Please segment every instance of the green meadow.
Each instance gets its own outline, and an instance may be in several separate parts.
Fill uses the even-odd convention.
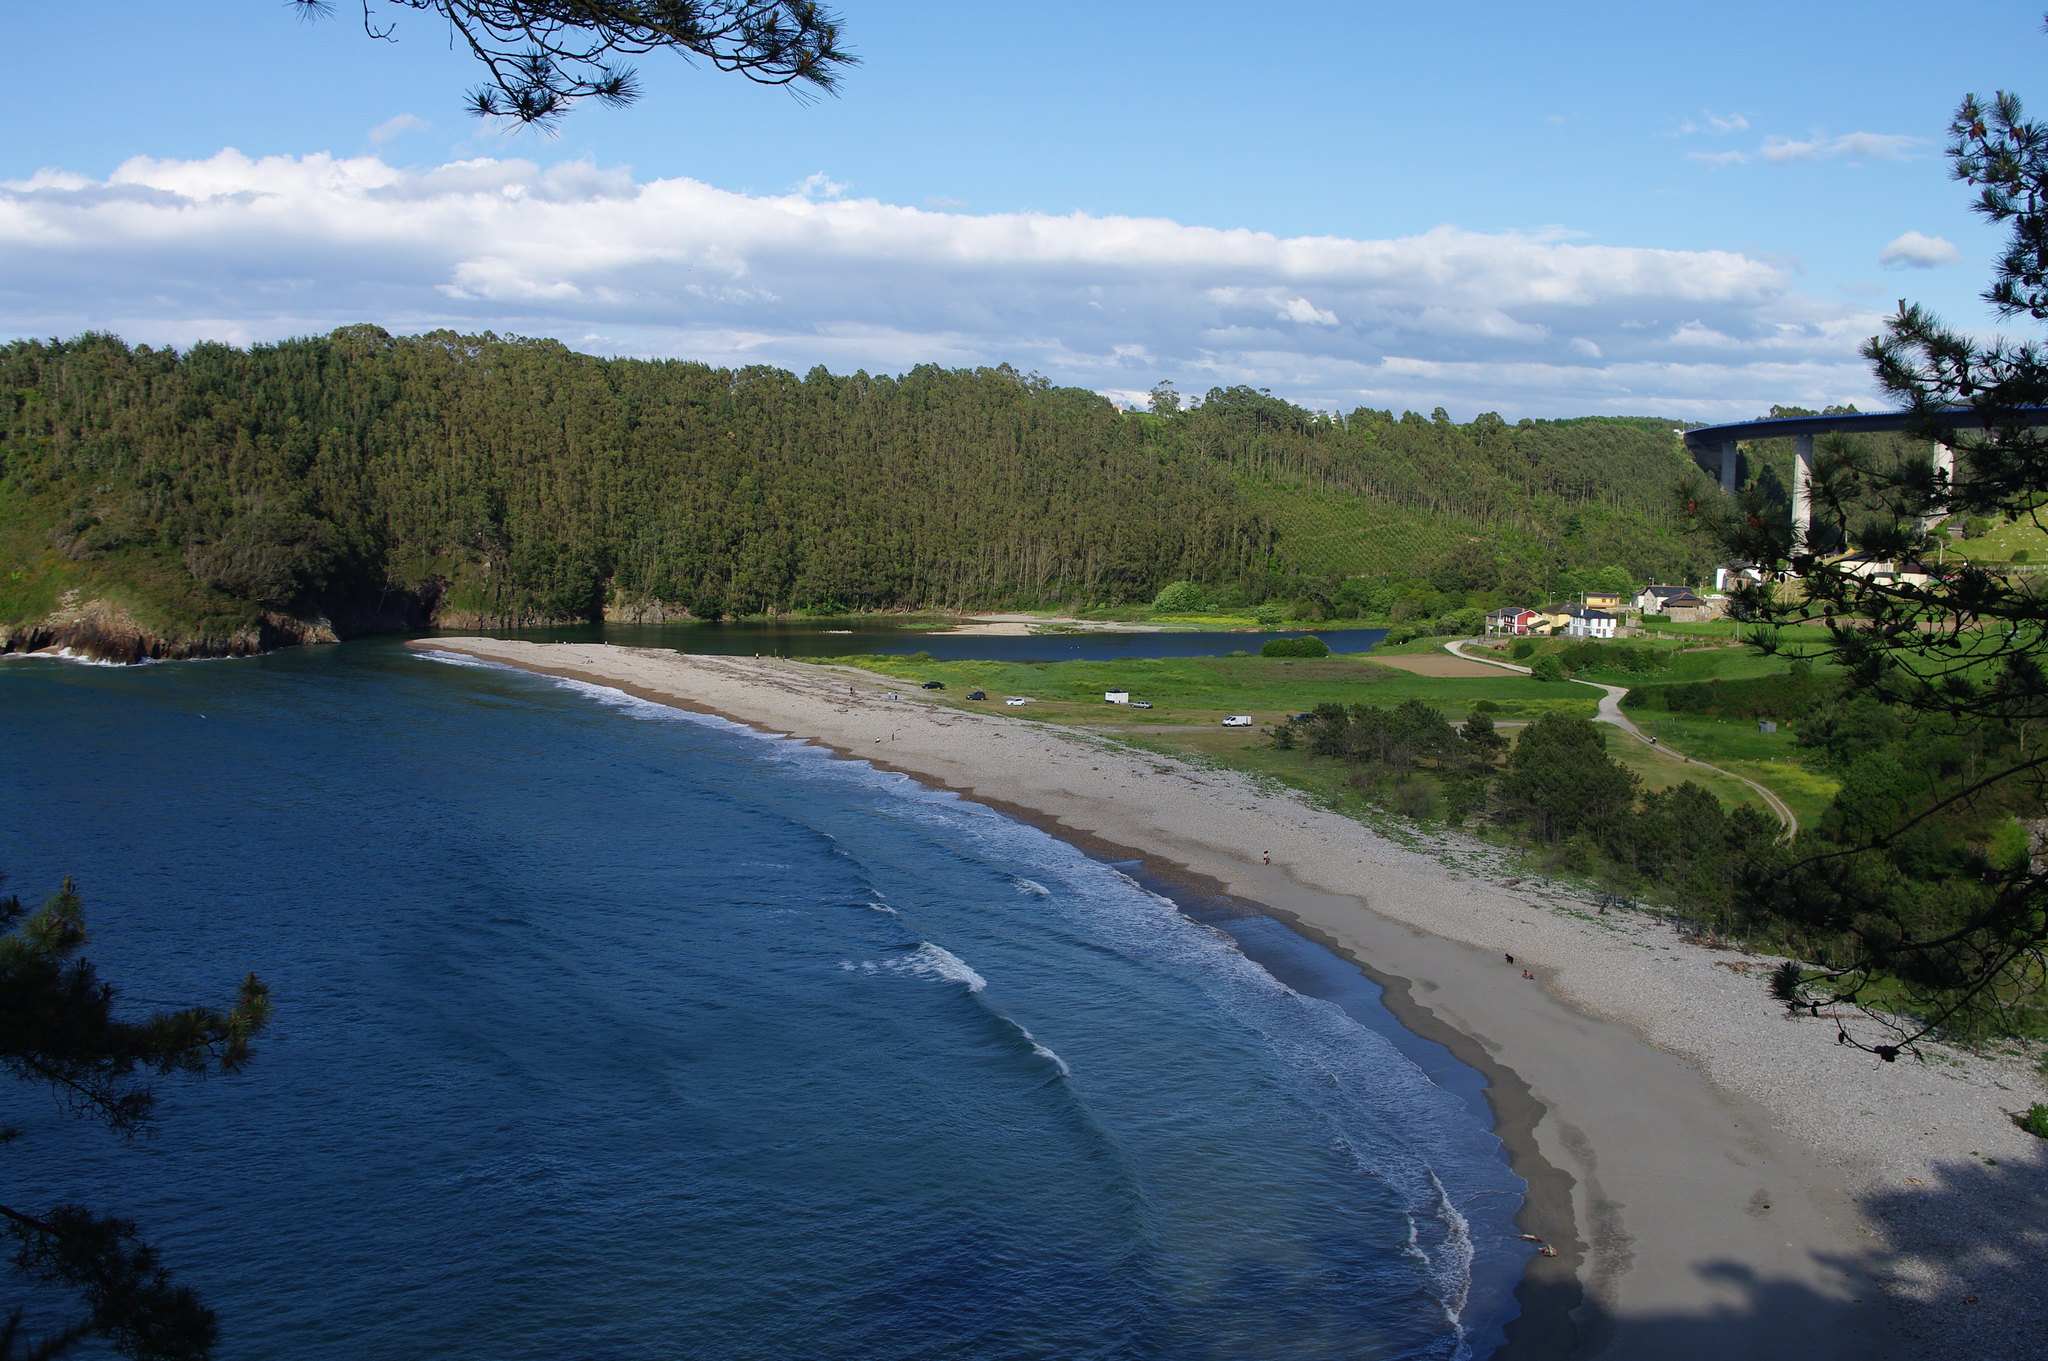
[[[1598,696],[1583,687],[1543,683],[1505,670],[1498,677],[1440,678],[1417,676],[1352,654],[1313,659],[1237,657],[1019,662],[964,660],[936,661],[916,656],[862,656],[816,659],[900,678],[911,686],[938,680],[948,688],[933,697],[970,707],[965,693],[981,688],[992,706],[1011,696],[1030,699],[1027,716],[1040,720],[1144,729],[1218,723],[1227,714],[1249,714],[1261,726],[1326,703],[1393,705],[1414,697],[1434,706],[1455,722],[1463,720],[1481,699],[1493,702],[1499,719],[1527,719],[1552,710],[1592,717]],[[1119,689],[1155,706],[1148,711],[1105,703],[1103,693]]]
[[[1546,711],[1593,717],[1599,696],[1589,687],[1568,681],[1544,682],[1511,671],[1483,677],[1427,677],[1378,663],[1376,656],[1426,655],[1439,651],[1441,640],[1420,640],[1370,653],[1315,659],[1224,657],[1015,662],[864,655],[816,660],[900,678],[907,688],[938,680],[947,689],[928,693],[931,700],[973,709],[1019,696],[1032,703],[1004,711],[1038,720],[1114,733],[1119,739],[1229,765],[1301,787],[1333,807],[1362,812],[1367,803],[1339,765],[1272,748],[1267,729],[1273,724],[1323,703],[1393,705],[1416,698],[1459,723],[1483,700],[1509,732]],[[1641,708],[1630,716],[1663,746],[1755,780],[1782,797],[1805,825],[1818,819],[1837,792],[1838,782],[1801,764],[1791,731],[1762,734],[1755,721]],[[1598,668],[1582,675],[1613,685],[1659,685],[1754,678],[1783,672],[1787,662],[1732,645],[1703,645],[1697,640],[1658,644],[1669,656],[1669,668],[1648,674]],[[1617,730],[1607,733],[1609,753],[1640,777],[1646,790],[1666,789],[1688,780],[1704,787],[1725,805],[1761,804],[1756,793],[1740,782],[1642,745]],[[1109,690],[1125,690],[1154,707],[1146,710],[1104,702]],[[1222,717],[1249,714],[1252,728],[1221,728]],[[982,702],[964,698],[978,688],[989,697]]]
[[[1793,733],[1782,724],[1775,733],[1763,733],[1755,720],[1639,709],[1628,714],[1646,733],[1694,758],[1720,766],[1765,785],[1786,802],[1805,827],[1817,822],[1840,788],[1839,782],[1800,763]]]

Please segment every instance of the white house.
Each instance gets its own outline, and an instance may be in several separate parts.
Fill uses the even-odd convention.
[[[1566,624],[1566,636],[1584,638],[1614,638],[1618,619],[1612,614],[1583,605],[1575,604],[1565,606]]]
[[[1673,597],[1694,595],[1690,588],[1682,586],[1660,585],[1648,585],[1638,592],[1633,603],[1636,610],[1644,614],[1663,614],[1667,612],[1665,605]]]
[[[1835,559],[1831,565],[1844,572],[1883,585],[1925,585],[1934,577],[1928,566],[1913,560],[1894,560],[1869,552],[1860,552]]]
[[[1714,590],[1723,593],[1761,583],[1763,579],[1761,569],[1755,564],[1743,561],[1729,561],[1718,564],[1715,569]]]

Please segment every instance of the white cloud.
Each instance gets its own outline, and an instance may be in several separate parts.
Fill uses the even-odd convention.
[[[411,113],[402,113],[388,119],[371,129],[366,136],[372,145],[380,146],[407,132],[426,130],[432,126],[428,121]]]
[[[791,192],[806,198],[817,200],[837,199],[844,195],[849,185],[833,180],[821,170],[811,174],[791,187]]]
[[[1750,126],[1748,119],[1740,113],[1717,115],[1710,111],[1704,111],[1701,120],[1696,121],[1689,119],[1682,123],[1675,135],[1682,136],[1705,132],[1717,134],[1725,134],[1747,130]]]
[[[1956,262],[1959,258],[1958,249],[1953,243],[1941,237],[1927,235],[1917,231],[1907,231],[1890,242],[1879,255],[1879,264],[1892,268],[1911,268],[1926,269]]]
[[[1924,139],[1903,135],[1854,132],[1831,138],[1820,136],[1802,140],[1776,135],[1767,136],[1760,147],[1752,151],[1688,152],[1685,159],[1717,167],[1759,160],[1772,165],[1798,164],[1840,159],[1856,162],[1876,160],[1897,161],[1907,160]]]
[[[1757,155],[1767,163],[1780,165],[1832,159],[1901,161],[1907,158],[1912,148],[1920,144],[1922,139],[1907,136],[1854,132],[1831,139],[1820,137],[1803,141],[1780,137],[1767,137]]]
[[[637,181],[623,170],[483,158],[406,171],[372,156],[249,157],[227,150],[205,160],[131,160],[103,180],[53,170],[0,185],[0,289],[10,334],[50,336],[99,327],[148,343],[270,340],[371,320],[397,332],[440,327],[560,336],[606,352],[843,369],[1010,362],[1069,384],[1127,393],[1167,376],[1192,395],[1211,385],[1262,385],[1307,404],[1529,413],[1626,412],[1738,417],[1779,402],[1870,401],[1869,377],[1854,348],[1881,323],[1862,303],[1800,295],[1783,267],[1737,252],[1616,248],[1540,233],[1478,233],[1447,226],[1404,238],[1289,237],[1126,216],[942,212],[851,197],[821,174],[780,195],[743,195],[682,178]]]
[[[1296,297],[1286,302],[1276,315],[1277,319],[1302,324],[1333,326],[1338,325],[1338,318],[1334,312],[1316,306],[1304,298]]]

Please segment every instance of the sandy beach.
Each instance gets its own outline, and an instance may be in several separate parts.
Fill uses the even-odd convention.
[[[1341,951],[1385,983],[1398,1015],[1487,1074],[1501,1134],[1531,1188],[1521,1225],[1558,1250],[1531,1263],[1504,1358],[1912,1358],[2048,1356],[2048,1148],[2009,1119],[2043,1094],[2040,1076],[2020,1060],[1933,1051],[1926,1062],[1888,1065],[1835,1044],[1832,1022],[1784,1019],[1764,996],[1761,960],[1680,942],[1662,922],[1610,914],[1549,884],[1516,877],[1492,851],[1456,837],[1391,837],[1250,780],[1013,716],[930,700],[893,678],[792,662],[591,645],[438,638],[413,644],[596,683],[810,740],[1024,816],[1083,845],[1141,858],[1163,875],[1207,880]]]

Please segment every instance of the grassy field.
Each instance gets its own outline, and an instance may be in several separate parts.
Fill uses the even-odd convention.
[[[1736,780],[1679,760],[1660,750],[1646,746],[1618,729],[1603,724],[1602,729],[1609,755],[1640,777],[1644,791],[1662,791],[1689,781],[1706,789],[1728,808],[1748,804],[1777,817],[1756,791]],[[1772,780],[1760,780],[1768,787],[1792,804],[1791,796]],[[1803,825],[1806,814],[1795,806]]]
[[[1659,710],[1633,710],[1629,715],[1643,730],[1692,757],[1718,765],[1766,785],[1789,805],[1805,827],[1816,823],[1839,789],[1839,782],[1799,764],[1792,734],[1784,729],[1766,735],[1755,721],[1694,714],[1674,714]]]
[[[823,660],[898,677],[913,685],[932,679],[945,684],[944,699],[967,706],[966,692],[982,688],[993,705],[1011,696],[1030,698],[1029,717],[1046,721],[1127,726],[1137,730],[1191,724],[1215,725],[1228,714],[1250,714],[1261,726],[1327,702],[1393,705],[1414,697],[1434,706],[1453,721],[1462,721],[1480,699],[1494,702],[1499,718],[1530,718],[1551,710],[1592,716],[1597,696],[1582,687],[1547,684],[1504,671],[1498,677],[1444,678],[1417,676],[1350,655],[1311,660],[1243,657],[1063,661],[1059,662],[935,661],[918,657],[864,655]],[[1105,704],[1104,691],[1122,689],[1156,706],[1148,711]]]
[[[1727,619],[1694,623],[1654,623],[1646,626],[1646,637],[1631,641],[1676,641],[1709,639],[1745,643],[1756,633],[1756,625]],[[1830,636],[1826,628],[1817,624],[1794,624],[1777,629],[1778,640],[1791,651],[1818,650],[1829,642]]]
[[[2024,551],[2027,555],[2026,561],[2037,564],[2048,563],[2048,532],[2027,518],[2008,523],[1998,523],[1986,534],[1978,538],[1949,543],[1942,551],[1941,556],[1965,558],[1980,563],[2010,563],[2016,552]]]
[[[1598,695],[1581,684],[1539,682],[1514,673],[1468,678],[1425,677],[1376,664],[1364,655],[1309,659],[1245,657],[1098,660],[1031,663],[864,655],[820,660],[901,678],[907,687],[936,679],[948,688],[932,698],[963,707],[994,706],[1013,695],[1034,701],[1018,712],[1033,719],[1081,727],[1277,778],[1341,806],[1365,806],[1339,766],[1271,749],[1267,726],[1326,702],[1392,705],[1417,698],[1459,723],[1481,699],[1494,703],[1496,719],[1513,725],[1552,711],[1592,717]],[[1754,779],[1780,795],[1806,825],[1818,819],[1836,793],[1837,783],[1800,765],[1790,732],[1762,734],[1754,722],[1644,709],[1630,714],[1646,732],[1687,755]],[[1761,802],[1749,787],[1642,746],[1618,731],[1607,733],[1609,752],[1657,791],[1691,779],[1729,806]],[[1654,678],[1670,682],[1766,674],[1784,664],[1730,647],[1675,653],[1673,669]],[[1119,688],[1155,705],[1148,711],[1104,703],[1103,692]],[[1255,727],[1223,730],[1218,720],[1229,714],[1249,714]],[[1427,653],[1429,646],[1403,646],[1394,655]],[[987,692],[986,702],[964,699],[975,688]],[[1610,684],[1641,683],[1642,677],[1621,676]]]
[[[1674,683],[1721,679],[1737,679],[1786,671],[1788,658],[1759,655],[1748,647],[1732,643],[1644,639],[1630,639],[1606,646],[1639,650],[1646,647],[1663,654],[1669,666],[1655,672],[1625,672],[1611,666],[1573,673],[1586,679],[1617,685]],[[1532,657],[1546,652],[1561,652],[1581,640],[1539,639],[1531,657],[1514,658],[1511,644],[1478,643],[1468,649],[1472,654],[1529,666]]]

